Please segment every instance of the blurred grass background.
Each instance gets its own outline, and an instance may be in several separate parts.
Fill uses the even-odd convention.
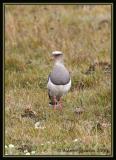
[[[5,142],[6,146],[4,154],[23,155],[28,152],[30,155],[33,150],[35,155],[56,154],[91,155],[107,155],[111,154],[111,5],[6,5],[5,6]],[[63,112],[58,111],[54,112],[48,105],[49,101],[47,93],[47,81],[48,75],[51,70],[53,63],[50,59],[51,52],[55,50],[60,50],[64,53],[65,59],[65,64],[71,73],[72,81],[72,86],[70,91],[63,99]],[[14,148],[9,150],[8,146],[9,144],[13,144]],[[41,123],[41,126],[35,127],[36,122]],[[31,110],[26,110],[26,108],[31,108]]]

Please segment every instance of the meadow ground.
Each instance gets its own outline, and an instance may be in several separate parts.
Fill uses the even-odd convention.
[[[64,155],[111,155],[111,150],[111,90],[111,5],[93,5],[89,6],[83,5],[5,5],[5,154],[8,155]],[[72,86],[70,91],[67,95],[63,97],[63,111],[56,110],[55,112],[48,106],[49,100],[47,90],[47,83],[48,75],[51,70],[53,63],[51,60],[51,52],[55,50],[60,50],[64,52],[65,58],[65,65],[70,71],[72,79]]]

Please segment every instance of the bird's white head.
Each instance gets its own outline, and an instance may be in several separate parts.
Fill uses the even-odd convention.
[[[54,56],[59,56],[64,54],[60,51],[53,51],[52,54]]]
[[[60,51],[53,51],[52,54],[53,58],[55,62],[55,64],[58,63],[63,63],[63,53]]]

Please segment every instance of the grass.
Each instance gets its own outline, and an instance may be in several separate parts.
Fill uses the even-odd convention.
[[[5,5],[5,146],[5,154],[8,155],[111,155],[111,67],[109,67],[111,63],[111,5],[93,5],[88,7],[81,5]],[[54,50],[60,50],[64,52],[65,58],[65,64],[71,73],[72,81],[72,86],[70,91],[67,95],[63,97],[63,110],[61,113],[58,109],[55,113],[48,105],[49,101],[47,90],[47,79],[52,67],[52,63],[50,60],[51,52]],[[79,109],[84,111],[80,112],[79,113]],[[37,127],[34,126],[39,122]]]

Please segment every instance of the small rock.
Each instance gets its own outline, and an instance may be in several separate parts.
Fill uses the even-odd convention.
[[[5,149],[8,148],[6,144],[5,146]]]
[[[9,148],[14,148],[14,145],[13,144],[9,144]]]
[[[75,139],[72,141],[76,142],[79,140],[77,139]]]
[[[35,128],[38,129],[44,129],[46,127],[42,126],[42,123],[40,121],[35,123]]]
[[[30,151],[32,152],[30,153],[34,155],[36,152],[34,151]]]
[[[27,148],[25,151],[24,149],[24,153],[28,153],[28,152]]]
[[[24,155],[30,155],[30,153],[28,152]]]
[[[43,146],[45,144],[42,143],[41,145]]]

